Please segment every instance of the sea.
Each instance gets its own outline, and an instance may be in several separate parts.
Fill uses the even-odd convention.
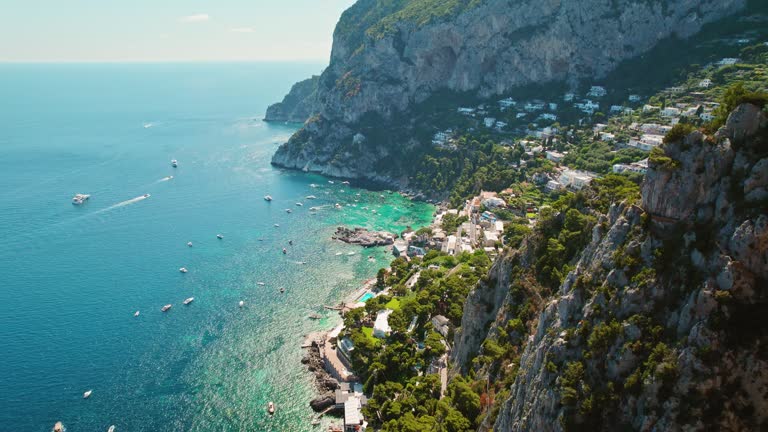
[[[271,167],[270,156],[300,125],[262,122],[267,105],[281,99],[293,83],[321,71],[322,64],[305,63],[43,64],[0,64],[0,431],[49,431],[58,420],[70,431],[152,431],[319,431],[334,420],[326,417],[322,426],[312,426],[309,402],[316,394],[312,378],[300,363],[305,334],[334,327],[341,318],[323,307],[346,298],[393,258],[387,248],[362,249],[330,239],[338,225],[397,231],[429,225],[435,208],[384,190],[368,190],[317,175]],[[71,204],[76,193],[92,195],[82,206]],[[274,401],[277,411],[271,417],[267,412],[268,401]]]

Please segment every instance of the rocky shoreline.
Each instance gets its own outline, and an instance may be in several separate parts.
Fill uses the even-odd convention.
[[[315,382],[320,395],[310,402],[310,407],[316,412],[322,412],[335,404],[335,396],[334,391],[339,388],[339,382],[334,378],[325,370],[319,347],[317,343],[313,341],[306,354],[302,359],[302,364],[306,365],[308,370],[315,376]]]
[[[332,239],[351,244],[359,245],[364,247],[385,246],[392,245],[397,236],[398,235],[382,231],[370,231],[361,227],[350,229],[345,227],[339,226],[332,238]]]

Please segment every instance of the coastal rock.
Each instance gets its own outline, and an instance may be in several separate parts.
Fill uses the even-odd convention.
[[[343,227],[338,227],[333,237],[332,238],[346,243],[359,245],[365,247],[382,246],[393,245],[396,235],[391,233],[380,231],[370,231],[364,228],[357,228],[351,229]]]
[[[317,89],[319,80],[319,76],[314,76],[306,80],[297,83],[293,85],[289,93],[284,97],[283,101],[269,106],[267,109],[264,121],[271,122],[286,122],[303,123],[313,115],[319,112],[319,102],[317,98]]]
[[[310,406],[313,410],[317,412],[321,412],[335,404],[335,398],[333,393],[326,393],[314,399],[310,402]]]
[[[372,0],[359,0],[343,14],[335,30],[330,66],[320,76],[316,93],[317,115],[276,151],[272,164],[326,174],[341,173],[348,178],[385,178],[408,188],[409,173],[403,166],[422,144],[415,138],[414,130],[420,122],[414,115],[419,106],[440,95],[463,94],[470,98],[491,99],[527,86],[564,82],[572,88],[583,80],[602,79],[624,60],[639,56],[653,48],[661,40],[672,37],[688,39],[706,24],[743,9],[747,0],[654,0],[639,2],[632,0],[589,0],[583,1],[541,0],[487,0],[445,3],[437,11],[425,6],[422,11],[408,2],[383,2]],[[354,139],[357,134],[365,135],[365,140]]]

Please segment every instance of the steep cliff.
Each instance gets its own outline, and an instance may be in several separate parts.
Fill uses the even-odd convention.
[[[269,106],[266,112],[264,120],[272,122],[289,122],[302,123],[318,112],[320,108],[317,97],[317,90],[320,76],[314,76],[306,80],[297,83],[293,85],[289,93],[284,97],[283,101]]]
[[[416,150],[419,144],[413,137],[413,108],[442,92],[460,93],[482,98],[503,94],[521,86],[554,82],[575,82],[603,77],[622,61],[648,51],[660,40],[672,36],[687,38],[699,31],[702,25],[744,8],[747,0],[590,0],[586,1],[538,0],[474,0],[469,2],[428,0],[360,0],[343,14],[334,34],[334,45],[330,64],[320,77],[317,93],[319,104],[318,116],[279,150],[272,161],[276,165],[355,177],[386,177],[402,183],[401,162]]]
[[[457,333],[454,355],[458,371],[470,369],[492,381],[506,374],[510,386],[500,392],[497,407],[482,423],[481,430],[510,431],[619,430],[763,430],[768,423],[768,328],[763,321],[768,309],[768,116],[759,107],[745,103],[732,112],[725,126],[712,137],[697,131],[665,145],[662,153],[652,156],[639,203],[617,203],[593,226],[592,237],[557,290],[544,298],[534,298],[540,312],[534,319],[522,319],[529,327],[507,324],[522,302],[529,304],[534,293],[517,291],[521,278],[536,271],[523,260],[511,261],[508,255],[497,262],[489,280],[508,284],[506,298],[497,300],[504,288],[494,283],[482,283],[468,297],[461,331]],[[469,361],[473,355],[486,356],[489,339],[521,350],[515,361],[499,360],[496,366]],[[531,245],[524,243],[516,254],[524,257]],[[492,297],[500,307],[484,309]],[[513,335],[512,328],[529,336]],[[484,314],[466,313],[480,309]]]

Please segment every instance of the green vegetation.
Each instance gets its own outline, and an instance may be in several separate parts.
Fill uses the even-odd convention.
[[[670,171],[679,168],[680,162],[668,156],[665,152],[662,147],[656,147],[651,150],[649,158],[649,163],[655,166],[660,169]]]

